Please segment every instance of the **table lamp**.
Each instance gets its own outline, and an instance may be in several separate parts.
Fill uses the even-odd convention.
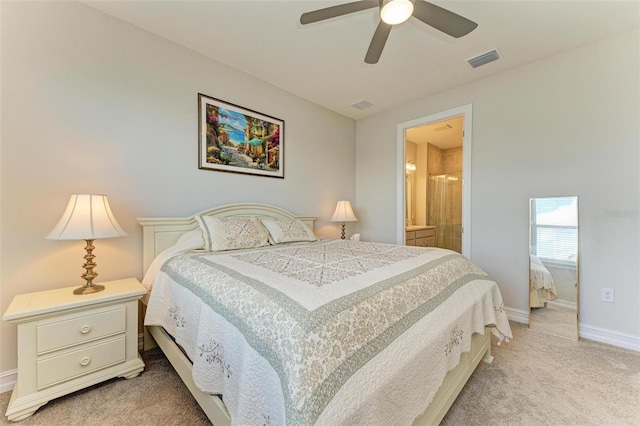
[[[338,201],[335,211],[330,221],[335,222],[341,222],[342,228],[341,239],[345,240],[345,228],[346,222],[353,222],[358,220],[354,213],[349,201]]]
[[[95,293],[104,290],[104,286],[92,283],[98,274],[92,270],[98,265],[92,261],[95,259],[93,241],[97,239],[118,237],[127,235],[120,226],[113,215],[106,195],[92,194],[72,194],[64,214],[46,239],[57,240],[86,240],[86,253],[84,257],[86,261],[82,267],[87,271],[80,276],[87,281],[84,285],[74,290],[74,294],[79,295]]]

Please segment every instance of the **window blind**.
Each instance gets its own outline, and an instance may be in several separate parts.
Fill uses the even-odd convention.
[[[532,199],[531,208],[531,253],[542,259],[560,263],[575,264],[577,253],[577,197],[558,197],[552,198]]]

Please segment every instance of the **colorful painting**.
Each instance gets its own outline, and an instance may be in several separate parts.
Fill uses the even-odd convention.
[[[204,95],[199,93],[199,168],[201,169],[284,178],[284,121],[273,117]]]

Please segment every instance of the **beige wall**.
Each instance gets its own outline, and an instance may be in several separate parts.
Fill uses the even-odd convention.
[[[442,173],[442,152],[443,151],[431,144],[427,144],[427,165],[428,163],[427,170],[428,174],[438,174]]]
[[[462,147],[457,148],[452,148],[441,151],[442,155],[442,172],[447,173],[462,172]]]
[[[395,165],[397,124],[469,103],[473,104],[471,251],[473,259],[500,284],[506,306],[528,312],[528,205],[530,197],[578,195],[580,199],[580,321],[586,326],[619,332],[640,338],[640,267],[640,231],[638,211],[640,204],[640,105],[639,33],[632,31],[398,107],[389,111],[358,121],[356,129],[356,187],[358,212],[367,212],[357,226],[364,239],[395,243],[397,184]],[[616,304],[600,302],[600,287],[615,288]],[[609,212],[617,210],[629,213],[617,216]]]
[[[1,232],[0,307],[3,313],[15,294],[81,284],[84,242],[49,241],[44,239],[62,214],[71,192],[92,192],[108,194],[114,214],[129,236],[123,238],[95,241],[98,281],[142,275],[141,232],[136,217],[189,215],[213,206],[237,202],[267,202],[300,214],[317,215],[320,234],[338,236],[338,227],[328,221],[338,199],[355,200],[355,122],[221,64],[76,2],[1,2],[1,104]],[[199,170],[197,166],[197,94],[201,92],[285,120],[285,179],[270,178]],[[16,327],[4,321],[1,326],[0,373],[16,368]]]
[[[415,199],[416,209],[416,216],[414,224],[419,225],[427,225],[428,189],[428,177],[427,164],[428,160],[427,155],[427,149],[426,144],[417,144],[417,169],[415,175],[416,175],[417,187]]]
[[[407,201],[410,211],[407,212],[409,223],[414,224],[417,218],[416,213],[417,201],[416,199],[418,191],[417,189],[419,185],[418,181],[417,171],[406,171],[406,179],[410,181],[410,193],[405,195],[411,199]],[[418,160],[417,152],[418,146],[414,143],[407,141],[405,147],[405,156],[406,162],[411,162],[417,166]]]

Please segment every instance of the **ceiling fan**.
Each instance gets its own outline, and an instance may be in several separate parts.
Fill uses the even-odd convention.
[[[365,58],[365,62],[369,64],[377,63],[383,50],[392,27],[405,21],[412,16],[444,33],[456,38],[462,37],[475,29],[478,24],[461,16],[424,0],[362,0],[320,9],[302,14],[299,22],[304,25],[364,10],[375,7],[379,7],[381,20],[376,29]]]

